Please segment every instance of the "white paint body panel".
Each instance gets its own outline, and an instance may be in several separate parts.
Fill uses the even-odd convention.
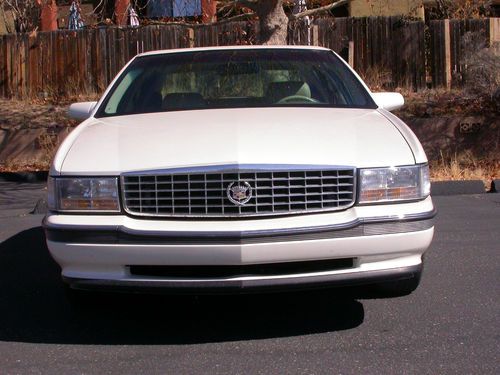
[[[249,109],[225,109],[169,112],[95,119],[87,121],[77,128],[78,136],[67,140],[72,143],[59,172],[64,175],[117,175],[124,172],[168,168],[225,164],[291,164],[336,165],[367,167],[407,165],[415,162],[412,151],[395,126],[376,110],[308,108],[253,108]]]
[[[384,115],[387,119],[391,121],[394,125],[401,133],[411,148],[415,158],[415,163],[427,163],[427,158],[425,152],[421,144],[416,136],[412,130],[399,118],[390,112],[386,110],[380,109],[379,112]]]
[[[120,244],[116,245],[47,242],[52,255],[62,268],[62,276],[77,278],[111,279],[118,280],[131,278],[127,271],[126,265],[237,265],[300,261],[342,258],[348,258],[356,254],[358,261],[354,268],[332,272],[332,274],[351,273],[411,266],[420,264],[422,255],[431,243],[434,228],[423,231],[401,234],[317,240],[237,245],[129,245]]]

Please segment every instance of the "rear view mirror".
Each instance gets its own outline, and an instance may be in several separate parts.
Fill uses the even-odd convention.
[[[90,117],[90,115],[92,111],[97,103],[98,102],[81,102],[79,103],[75,103],[70,105],[68,112],[68,116],[73,119],[80,120],[84,120]]]
[[[388,111],[392,111],[401,108],[404,104],[404,98],[401,94],[394,92],[383,92],[379,93],[371,93],[374,100],[379,107]]]
[[[254,62],[230,62],[230,63],[218,66],[217,69],[218,74],[223,76],[226,75],[235,75],[252,74],[256,74],[260,73],[261,68],[258,63]]]

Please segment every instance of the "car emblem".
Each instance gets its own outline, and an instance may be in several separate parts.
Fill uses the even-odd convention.
[[[227,188],[227,195],[230,201],[236,205],[241,206],[245,205],[252,197],[252,189],[251,185],[247,182],[243,181],[236,181],[229,184]]]

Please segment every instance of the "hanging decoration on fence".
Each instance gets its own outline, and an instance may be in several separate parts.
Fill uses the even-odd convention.
[[[84,23],[81,16],[81,10],[80,6],[79,1],[75,0],[73,0],[70,7],[69,12],[69,23],[68,28],[71,30],[76,30],[81,29],[84,27]]]
[[[301,13],[307,10],[307,7],[306,0],[295,0],[295,2],[293,10],[293,14],[296,14]],[[311,45],[311,29],[310,31],[311,25],[311,21],[309,16],[306,16],[302,18],[302,22],[304,22],[307,27],[307,45]]]
[[[131,27],[137,27],[140,25],[138,16],[134,8],[130,6],[129,11],[129,23]]]
[[[295,0],[295,2],[293,10],[293,14],[297,14],[303,12],[307,10],[307,7],[306,0]]]

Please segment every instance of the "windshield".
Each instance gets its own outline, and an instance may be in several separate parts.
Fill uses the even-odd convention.
[[[134,60],[115,83],[95,116],[99,117],[170,111],[224,108],[293,106],[318,107],[377,108],[366,89],[338,57],[329,51],[298,49],[238,49],[230,50],[196,51],[144,56]]]

